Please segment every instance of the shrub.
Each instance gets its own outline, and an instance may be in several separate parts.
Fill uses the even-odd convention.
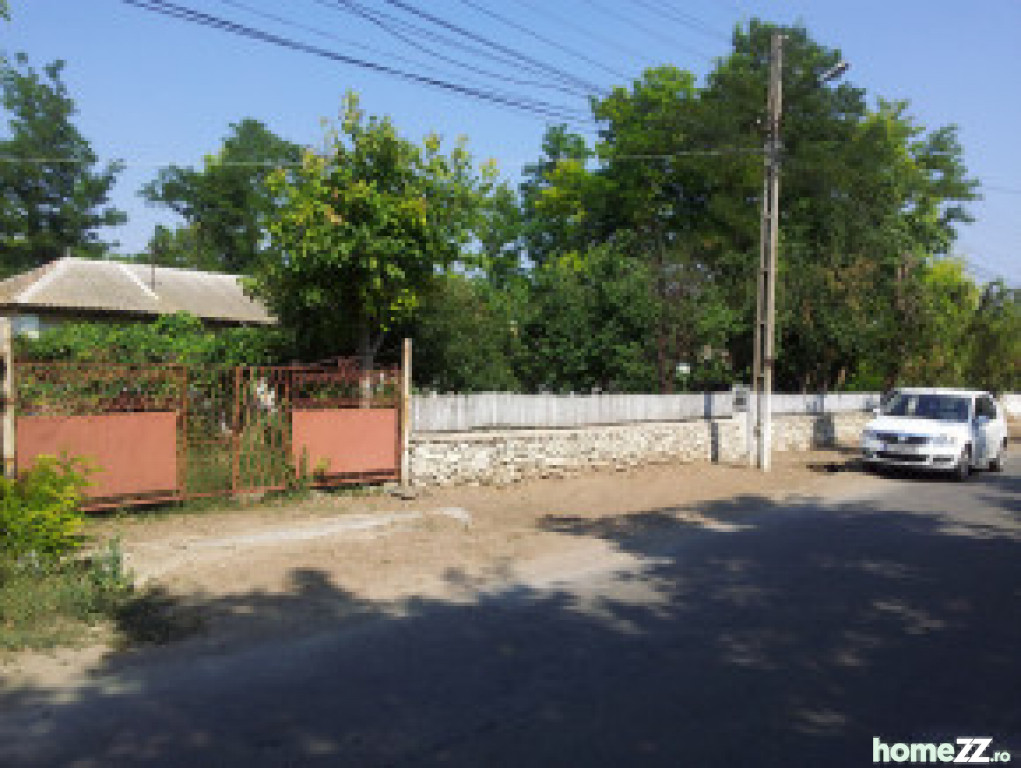
[[[0,560],[6,561],[7,566],[37,563],[41,565],[59,560],[80,546],[81,540],[79,532],[84,520],[78,506],[90,471],[81,458],[39,456],[36,460],[34,466],[16,479],[0,478]]]

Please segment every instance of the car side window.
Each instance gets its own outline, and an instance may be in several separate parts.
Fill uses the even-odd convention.
[[[980,397],[976,404],[976,415],[989,418],[991,420],[996,418],[996,409],[994,404],[990,398],[986,397]]]

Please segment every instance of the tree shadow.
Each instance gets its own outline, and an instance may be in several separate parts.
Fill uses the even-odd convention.
[[[232,649],[201,648],[201,636],[164,650],[158,664],[115,657],[77,691],[18,690],[1,695],[0,758],[4,765],[624,765],[761,766],[870,764],[873,742],[952,742],[968,735],[992,738],[994,748],[1017,751],[1021,704],[1016,683],[1021,677],[1021,547],[1017,503],[1021,488],[1016,475],[987,476],[972,497],[952,485],[909,486],[908,492],[874,501],[782,503],[755,496],[599,518],[550,514],[540,522],[542,531],[610,548],[614,560],[581,562],[544,580],[505,561],[483,577],[449,571],[450,597],[380,603],[348,593],[319,571],[297,568],[286,593],[189,598],[189,610],[226,618],[232,637],[261,639]],[[987,507],[964,508],[979,494]]]

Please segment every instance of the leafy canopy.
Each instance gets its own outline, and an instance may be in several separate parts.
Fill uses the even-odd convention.
[[[114,162],[100,168],[96,154],[74,124],[75,104],[61,78],[64,66],[60,60],[45,66],[41,72],[29,66],[27,57],[21,53],[12,60],[0,59],[0,98],[8,130],[0,134],[0,155],[12,161],[0,163],[0,276],[6,276],[42,265],[71,251],[78,256],[102,256],[108,248],[99,238],[99,228],[123,223],[125,215],[108,204],[110,191],[121,166]]]
[[[420,146],[400,136],[389,119],[366,116],[353,92],[345,97],[340,125],[328,128],[322,152],[306,152],[298,169],[275,171],[268,180],[280,208],[268,227],[274,256],[264,262],[250,285],[287,327],[301,330],[298,340],[307,355],[329,356],[355,349],[367,363],[371,361],[389,329],[416,307],[436,272],[464,260],[489,192],[494,188],[495,169],[489,165],[476,172],[463,138],[446,154],[437,135],[429,135]]]
[[[141,194],[149,203],[166,206],[184,219],[186,225],[176,230],[158,226],[149,246],[150,255],[157,263],[238,274],[251,274],[265,247],[267,220],[274,215],[276,203],[267,184],[267,178],[276,168],[299,163],[301,151],[298,146],[275,135],[262,123],[253,119],[245,119],[233,125],[217,154],[206,156],[202,170],[172,166],[160,170],[156,178],[143,188]]]

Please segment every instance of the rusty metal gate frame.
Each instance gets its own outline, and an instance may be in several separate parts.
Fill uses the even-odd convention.
[[[92,509],[283,490],[304,486],[325,487],[353,483],[400,479],[405,382],[398,367],[363,372],[353,360],[341,359],[330,365],[195,367],[167,364],[121,365],[55,362],[15,362],[13,406],[18,419],[27,416],[91,416],[116,413],[174,412],[176,417],[177,486],[172,492],[134,493],[127,497],[95,497],[86,499],[83,508]],[[331,471],[323,467],[303,466],[293,447],[293,411],[324,411],[389,408],[395,411],[393,466],[358,472]]]

